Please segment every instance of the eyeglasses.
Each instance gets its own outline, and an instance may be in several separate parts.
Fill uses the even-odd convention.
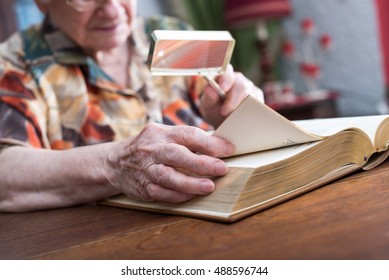
[[[65,0],[65,2],[66,4],[74,9],[79,12],[90,11],[95,9],[96,8],[101,6],[105,0]],[[117,0],[121,3],[122,3],[129,0]]]

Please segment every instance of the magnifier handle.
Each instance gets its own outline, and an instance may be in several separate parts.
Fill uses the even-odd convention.
[[[226,99],[226,93],[221,89],[219,85],[213,78],[209,76],[205,76],[205,77],[209,83],[216,91],[221,99],[224,100]]]

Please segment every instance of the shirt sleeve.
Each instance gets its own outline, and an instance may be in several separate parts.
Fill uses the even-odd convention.
[[[38,120],[38,116],[33,111],[41,110],[37,107],[37,99],[34,94],[35,84],[30,75],[27,71],[23,70],[22,64],[10,55],[5,54],[0,52],[0,144],[30,146],[39,148],[43,147],[42,134]],[[29,89],[26,85],[29,85]]]
[[[11,106],[4,102],[3,103],[0,98],[0,145],[17,145],[30,146],[39,148],[43,148],[37,132],[30,120],[22,113],[17,109]]]

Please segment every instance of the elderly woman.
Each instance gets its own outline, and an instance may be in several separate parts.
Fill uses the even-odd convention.
[[[124,193],[135,199],[154,201],[180,202],[212,192],[215,187],[209,176],[224,176],[228,171],[228,166],[218,157],[229,156],[235,149],[232,144],[223,139],[212,136],[203,131],[217,126],[230,114],[249,93],[261,94],[260,90],[241,74],[234,72],[231,66],[217,80],[221,88],[226,92],[227,98],[222,102],[213,88],[203,83],[199,77],[152,77],[145,63],[149,46],[148,36],[145,31],[155,26],[174,28],[175,22],[169,19],[151,22],[136,17],[137,0],[36,0],[36,4],[47,17],[42,25],[14,35],[0,46],[0,211],[14,212],[63,207],[96,201],[118,193]]]

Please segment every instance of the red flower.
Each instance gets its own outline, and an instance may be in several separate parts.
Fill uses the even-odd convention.
[[[295,49],[293,43],[290,41],[285,41],[282,46],[282,53],[287,57],[292,57],[294,54]]]
[[[325,35],[322,35],[319,39],[320,46],[325,50],[328,50],[332,45],[332,37],[327,34],[323,34]]]
[[[302,75],[306,77],[315,79],[318,78],[318,77],[320,73],[320,68],[316,63],[306,62],[305,62],[300,64],[300,71]]]
[[[301,27],[303,31],[306,35],[308,35],[312,34],[313,31],[315,26],[314,21],[310,18],[304,18],[301,22]]]

